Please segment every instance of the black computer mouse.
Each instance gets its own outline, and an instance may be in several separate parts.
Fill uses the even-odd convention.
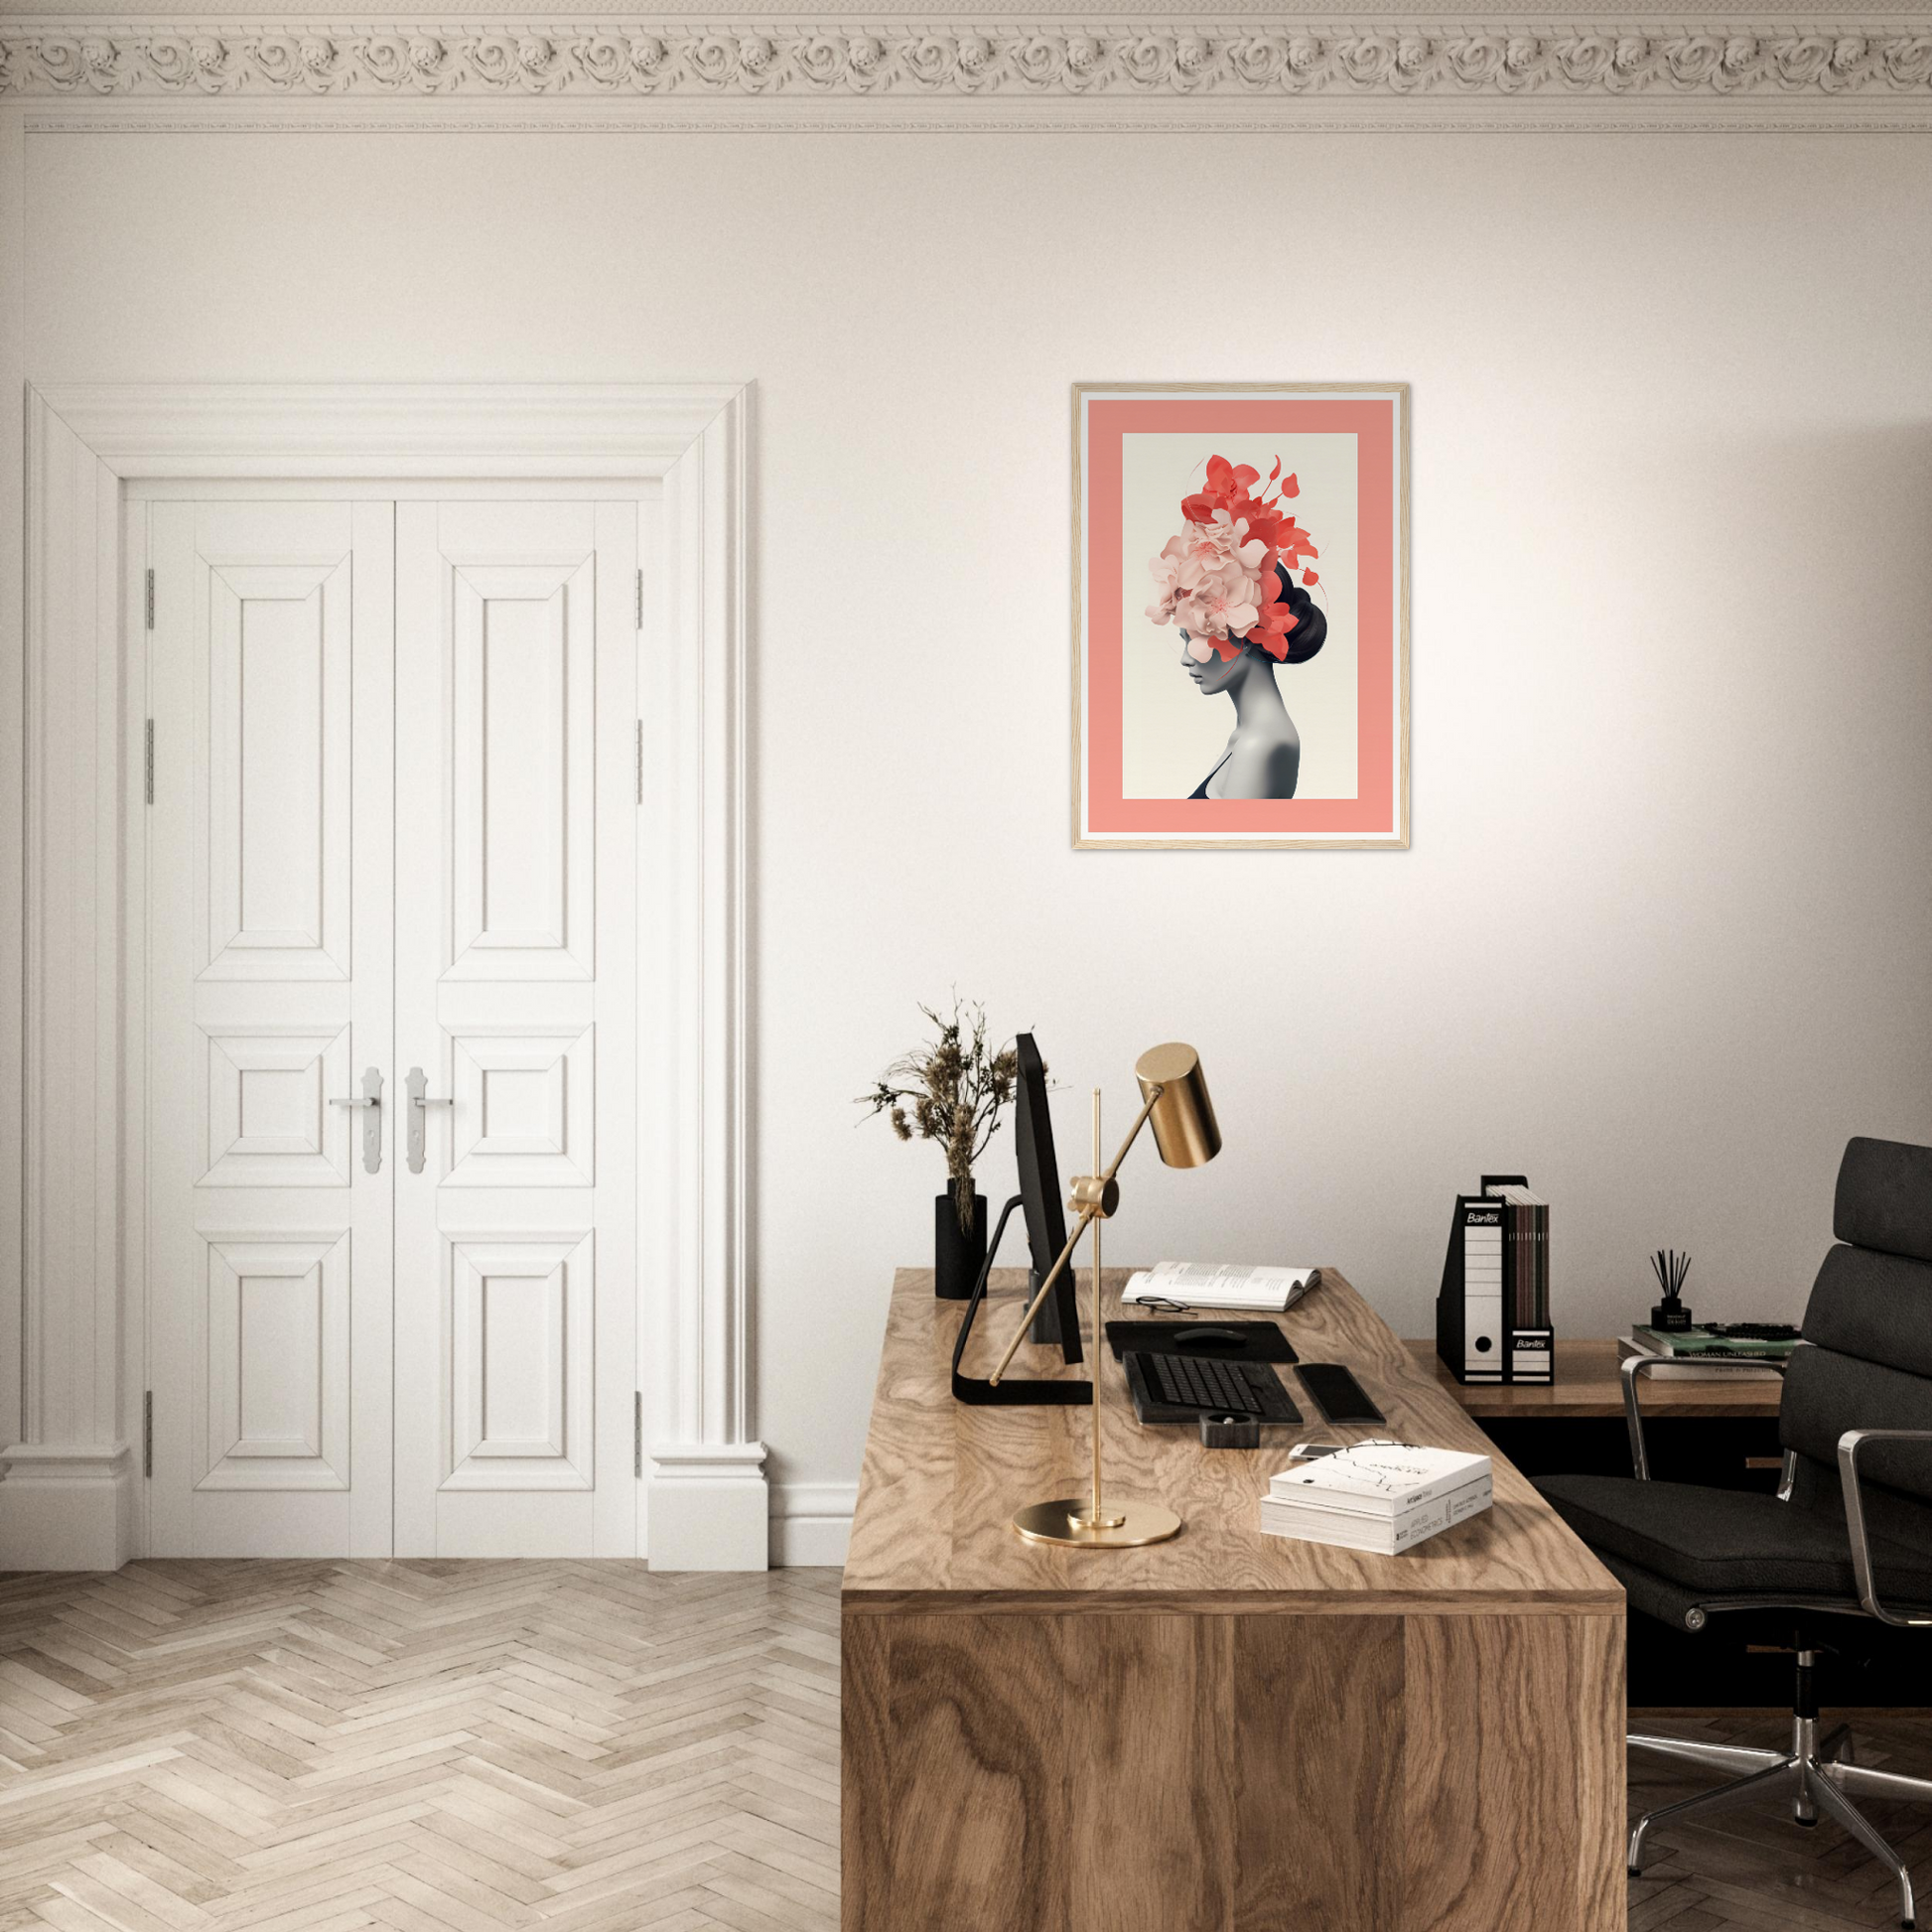
[[[1188,1326],[1175,1332],[1173,1339],[1176,1349],[1222,1347],[1230,1344],[1245,1346],[1247,1338],[1240,1330],[1224,1326],[1202,1324]]]

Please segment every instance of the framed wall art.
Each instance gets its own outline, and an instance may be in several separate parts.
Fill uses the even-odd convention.
[[[1077,847],[1405,848],[1408,844],[1408,384],[1282,384],[1238,385],[1075,384],[1074,391],[1073,838]]]

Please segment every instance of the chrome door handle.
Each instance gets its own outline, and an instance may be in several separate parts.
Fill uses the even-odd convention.
[[[332,1097],[329,1105],[367,1110],[362,1126],[362,1149],[365,1171],[372,1174],[379,1173],[382,1159],[382,1137],[381,1092],[384,1082],[377,1067],[369,1066],[362,1077],[363,1093],[360,1097]]]
[[[454,1099],[449,1097],[433,1098],[427,1095],[427,1077],[420,1065],[411,1068],[406,1076],[405,1083],[409,1096],[407,1131],[407,1162],[410,1173],[420,1173],[425,1167],[427,1110],[432,1107],[454,1107]]]

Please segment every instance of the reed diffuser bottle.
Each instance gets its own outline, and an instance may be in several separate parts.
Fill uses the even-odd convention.
[[[1671,1250],[1659,1250],[1650,1258],[1652,1270],[1663,1292],[1663,1299],[1652,1308],[1650,1327],[1665,1332],[1681,1332],[1694,1326],[1692,1311],[1682,1303],[1681,1294],[1691,1261],[1689,1254]]]

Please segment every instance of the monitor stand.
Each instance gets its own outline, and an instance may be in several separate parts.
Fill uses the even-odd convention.
[[[988,1254],[964,1310],[952,1356],[951,1389],[957,1401],[976,1406],[1091,1406],[1092,1392],[1090,1381],[1041,1381],[1006,1376],[997,1384],[961,1373],[961,1366],[1007,1222],[1024,1197],[1017,1194],[1005,1204],[988,1248]],[[1063,1297],[1056,1291],[1071,1289],[1070,1269],[1041,1311],[1041,1317],[1051,1314],[1053,1326],[1049,1340],[1058,1343],[1061,1331],[1061,1301],[1071,1302],[1070,1294]],[[1030,1294],[1037,1294],[1037,1271],[1030,1274]],[[1040,1340],[1038,1319],[1030,1331],[1031,1339]],[[1077,1310],[1072,1317],[1077,1332]]]
[[[1058,1295],[1046,1299],[1034,1318],[1030,1331],[1030,1340],[1035,1344],[1057,1345],[1062,1341],[1061,1311]],[[1028,1291],[1030,1301],[1038,1293],[1041,1277],[1038,1269],[1030,1269]]]

